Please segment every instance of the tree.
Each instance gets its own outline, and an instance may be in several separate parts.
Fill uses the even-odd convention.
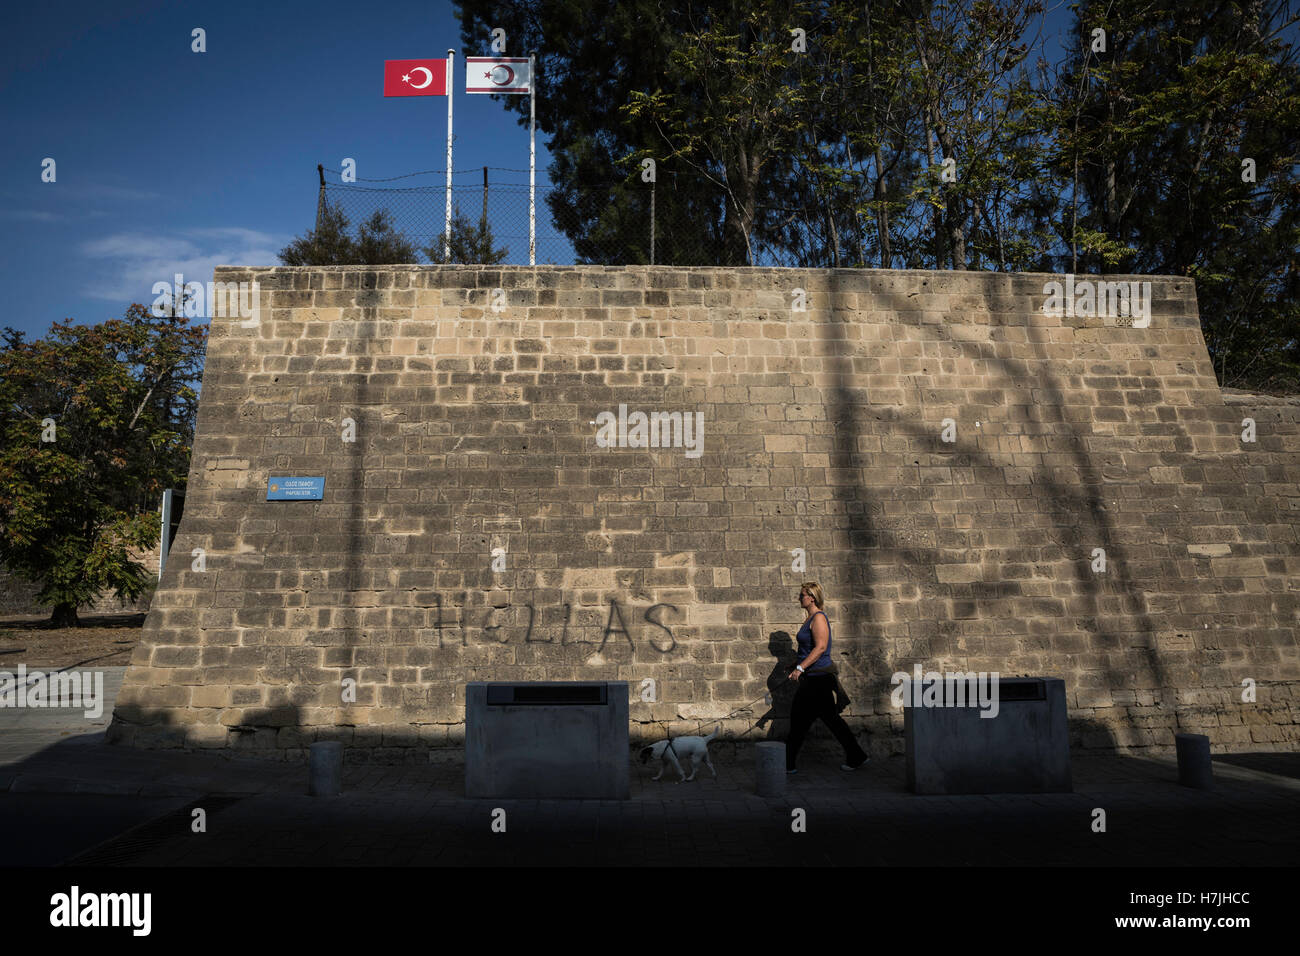
[[[1055,171],[1070,188],[1060,228],[1070,269],[1183,275],[1195,278],[1204,334],[1221,385],[1281,389],[1300,388],[1300,174],[1300,75],[1293,46],[1282,37],[1296,22],[1284,0],[1228,5],[1210,0],[1088,0],[1079,7],[1074,51],[1060,74],[1055,97],[1061,106],[1063,134]]]
[[[197,404],[196,384],[206,340],[206,326],[191,327],[183,314],[158,317],[136,303],[122,317],[91,327],[55,322],[45,340],[29,342],[7,329],[0,354],[0,560],[13,572],[41,584],[37,601],[53,605],[52,624],[75,627],[78,608],[109,588],[124,602],[138,598],[148,585],[149,571],[129,557],[131,551],[154,547],[160,534],[156,505],[163,488],[185,485]]]
[[[812,22],[811,4],[760,0],[739,20],[714,13],[697,31],[683,36],[681,46],[669,56],[674,77],[694,77],[694,86],[631,92],[624,113],[653,126],[657,135],[647,148],[633,154],[634,161],[646,154],[660,162],[681,161],[725,196],[723,230],[730,264],[754,263],[758,230],[764,215],[759,202],[767,199],[772,167],[795,150],[796,117],[810,108],[808,87],[799,81],[795,66],[803,54],[792,49],[791,27]]]
[[[953,0],[940,4],[919,0],[916,12],[905,17],[906,51],[911,56],[909,105],[917,120],[925,172],[916,182],[914,195],[933,211],[926,251],[939,268],[979,268],[990,261],[1000,269],[1031,266],[1025,255],[1046,240],[1041,225],[1051,208],[1035,202],[1030,184],[1042,168],[1046,152],[1033,111],[1037,99],[1030,74],[1023,66],[1032,46],[1027,38],[1044,11],[1040,3],[1015,0]]]
[[[474,46],[498,26],[521,51],[538,48],[538,125],[550,138],[553,215],[583,262],[650,262],[648,220],[653,196],[656,263],[919,267],[1186,275],[1196,281],[1203,331],[1221,385],[1300,389],[1300,87],[1290,0],[1080,0],[1067,52],[1053,70],[1040,51],[1049,19],[1040,0],[845,0],[733,3],[687,0],[667,8],[653,0],[465,0],[458,4],[465,44]],[[652,188],[639,175],[644,160],[656,161],[658,181]],[[503,104],[527,119],[528,101],[506,96]]]
[[[357,254],[354,241],[347,233],[349,219],[336,205],[325,203],[316,229],[309,231],[305,236],[296,238],[278,254],[282,264],[293,266],[356,264]]]
[[[537,49],[537,127],[546,138],[553,159],[548,171],[553,187],[545,199],[556,225],[572,242],[579,262],[614,264],[650,262],[650,185],[642,180],[633,154],[661,142],[650,121],[622,113],[633,91],[652,91],[669,83],[691,88],[698,79],[670,71],[669,56],[680,43],[680,28],[713,5],[692,0],[675,5],[670,16],[660,0],[461,0],[456,4],[465,48],[480,48],[495,27],[506,30],[512,54]],[[656,190],[656,262],[663,263],[721,263],[723,198],[714,183],[695,174],[683,163],[661,163]],[[502,105],[517,112],[521,125],[528,123],[529,97],[505,96]]]
[[[373,265],[411,263],[418,261],[416,247],[400,232],[393,228],[390,213],[385,209],[377,210],[360,225],[356,238],[348,235],[349,218],[335,204],[325,203],[318,228],[309,231],[305,236],[296,238],[278,254],[284,265]]]
[[[380,209],[373,213],[359,228],[356,249],[357,264],[372,265],[413,263],[418,261],[416,247],[405,235],[393,228],[388,210]]]
[[[494,238],[485,216],[476,223],[462,213],[458,204],[454,211],[449,245],[446,232],[440,233],[436,240],[423,251],[432,263],[491,264],[503,263],[508,254],[507,247],[494,247]],[[445,254],[448,244],[450,248],[450,255]]]
[[[551,138],[552,212],[583,260],[607,262],[646,262],[650,188],[637,175],[644,159],[657,163],[655,261],[731,265],[768,261],[806,266],[934,263],[964,269],[991,261],[1003,269],[1037,263],[1050,235],[1051,195],[1033,189],[1043,150],[1042,129],[1031,124],[1032,81],[1024,65],[1040,6],[1008,0],[906,0],[726,3],[686,0],[667,18],[657,2],[462,0],[462,36],[468,45],[497,25],[524,48],[540,46],[538,123]],[[942,179],[946,159],[957,163],[955,179]],[[505,103],[525,117],[528,104]]]

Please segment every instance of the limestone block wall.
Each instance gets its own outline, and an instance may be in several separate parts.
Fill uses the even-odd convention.
[[[341,739],[356,752],[399,759],[462,742],[466,681],[616,679],[631,682],[634,739],[693,732],[701,720],[725,716],[724,736],[782,737],[800,581],[823,584],[851,722],[875,752],[900,752],[902,716],[890,698],[893,672],[962,670],[1064,678],[1076,748],[1171,748],[1175,729],[1209,733],[1216,749],[1296,749],[1300,670],[1300,429],[1294,409],[1223,399],[1208,361],[1191,280],[1148,276],[1152,290],[1151,321],[1044,313],[1046,275],[859,270],[416,266],[217,269],[216,281],[260,283],[258,320],[213,319],[184,518],[117,705],[111,739],[143,746],[228,747],[289,756],[315,739]],[[606,447],[601,425],[620,411],[703,417],[699,447]],[[323,501],[266,501],[270,476],[324,476]],[[1255,441],[1242,441],[1245,417],[1255,419]]]

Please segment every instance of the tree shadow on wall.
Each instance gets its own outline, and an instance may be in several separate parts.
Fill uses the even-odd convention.
[[[341,573],[325,571],[330,590],[341,592],[340,609],[334,612],[344,623],[316,641],[326,646],[326,668],[337,668],[340,681],[351,678],[361,687],[362,667],[379,663],[368,635],[375,608],[358,606],[358,592],[379,587],[375,573],[366,574],[368,558],[377,551],[377,514],[372,514],[365,500],[366,458],[379,462],[386,449],[382,411],[384,388],[374,371],[376,359],[369,344],[379,338],[381,292],[378,272],[366,271],[355,274],[356,335],[347,343],[347,355],[355,360],[355,371],[341,376],[344,394],[349,396],[349,404],[341,404],[335,412],[340,420],[350,414],[357,423],[357,440],[344,445],[348,486],[340,497],[347,503],[347,516],[343,523],[346,540]],[[344,272],[343,282],[346,290],[354,274]],[[378,687],[372,704],[380,705]],[[382,590],[388,590],[392,582],[384,581]]]
[[[195,725],[179,722],[173,709],[146,707],[137,704],[113,702],[112,720],[106,729],[104,743],[161,755],[181,753],[216,755],[226,758],[277,753],[286,749],[304,748],[316,740],[341,740],[346,747],[354,745],[350,728],[330,728],[318,733],[313,729],[303,729],[302,708],[314,704],[315,689],[308,684],[287,685],[287,690],[280,692],[286,685],[273,685],[267,694],[285,698],[277,703],[249,707],[236,704],[218,709],[222,712],[211,726],[227,734],[225,741],[217,746],[206,745],[191,736]],[[238,723],[226,723],[223,719],[229,711],[241,711]]]
[[[1050,554],[1058,549],[1074,568],[1075,595],[1086,602],[1086,612],[1078,617],[1077,629],[1093,633],[1090,650],[1099,651],[1106,688],[1132,687],[1137,675],[1117,672],[1112,655],[1135,649],[1162,692],[1157,703],[1175,714],[1167,673],[1152,644],[1155,630],[1141,594],[1127,571],[1128,555],[1116,539],[1114,522],[1104,508],[1102,465],[1094,463],[1075,425],[1064,417],[1064,393],[1047,353],[1049,329],[1025,323],[1026,341],[1038,365],[993,355],[994,342],[955,340],[944,324],[920,324],[932,334],[922,342],[937,342],[951,348],[951,355],[920,356],[938,365],[945,358],[967,359],[990,368],[988,388],[1026,393],[1031,386],[1046,393],[1041,401],[1026,396],[1021,403],[1030,409],[1026,424],[1042,426],[1036,438],[1055,451],[1059,435],[1078,475],[1079,486],[1065,485],[1041,467],[1033,475],[1037,501],[1052,504],[1039,510],[1059,516],[1039,547],[1041,561],[1063,560]],[[929,645],[897,658],[937,657],[952,653],[949,636],[961,635],[961,619],[975,619],[980,603],[1016,597],[1022,590],[1015,580],[946,585],[935,582],[939,541],[931,548],[900,545],[900,531],[906,533],[906,515],[890,527],[879,526],[874,516],[886,514],[885,506],[861,482],[833,487],[847,528],[837,522],[833,530],[846,536],[850,555],[849,592],[842,604],[853,639],[844,656],[860,686],[882,693],[890,673],[883,634],[872,640],[871,603],[879,599],[870,554],[886,552],[903,560],[898,567],[900,597],[950,597],[955,608],[964,603],[962,618],[931,622],[924,630],[912,626],[907,643]],[[975,470],[981,467],[1003,471],[1008,465],[994,465],[988,453],[969,440],[941,444],[935,422],[905,419],[894,406],[872,405],[865,389],[857,385],[854,344],[845,333],[850,315],[836,309],[837,296],[845,291],[883,300],[886,314],[920,316],[905,294],[864,285],[862,273],[830,270],[826,288],[825,354],[831,382],[830,467],[858,473],[873,464],[859,440],[872,433],[864,427],[865,416],[891,420],[891,432],[908,437],[918,468],[927,455],[926,465]],[[1124,614],[1134,617],[1143,642],[1136,649],[1126,646],[1124,634],[1106,631],[1097,613],[1116,614],[1116,609],[1101,607],[1104,595],[1117,593]],[[1103,579],[1090,573],[1086,555],[1069,559],[1071,550],[1103,546],[1114,570]],[[915,514],[935,515],[918,471]],[[1005,276],[989,298],[1013,297],[1014,277]],[[896,343],[889,342],[874,356],[864,352],[862,357],[897,357]],[[918,523],[920,534],[962,530]],[[1175,438],[1182,451],[1190,450],[1191,439],[1184,432]],[[1069,597],[1052,596],[1064,606],[1063,622],[1070,620]],[[1020,640],[1051,640],[1030,630]],[[930,279],[921,274],[921,292],[929,292]],[[900,368],[900,383],[908,378]]]

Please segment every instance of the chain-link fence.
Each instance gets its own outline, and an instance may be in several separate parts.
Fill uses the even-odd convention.
[[[811,267],[866,265],[846,241],[860,225],[817,221],[817,203],[795,209],[749,203],[750,213],[718,184],[699,180],[646,183],[637,178],[628,182],[563,187],[541,182],[536,187],[536,263],[541,264],[660,264],[710,266],[743,265]],[[452,184],[453,222],[449,238],[446,234],[446,188],[444,171],[430,171],[382,180],[341,181],[338,173],[319,168],[316,229],[328,213],[342,213],[352,231],[382,212],[387,226],[415,249],[416,261],[517,264],[529,264],[529,171],[488,167],[455,171]]]

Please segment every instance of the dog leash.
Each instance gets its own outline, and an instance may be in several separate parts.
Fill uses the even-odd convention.
[[[697,731],[707,722],[719,722],[730,718],[735,715],[749,710],[756,703],[761,700],[767,700],[770,696],[770,692],[765,692],[765,694],[721,717],[697,720]],[[665,721],[659,720],[654,722],[663,725],[668,743],[667,749],[671,751],[676,755],[671,736],[668,732]],[[757,724],[757,720],[740,735],[742,737],[753,729]]]
[[[717,722],[728,719],[737,714],[747,711],[760,700],[766,700],[770,705],[772,698],[771,690],[763,695],[719,718],[705,718],[697,721],[697,732],[701,729],[703,724],[710,722]],[[676,752],[673,746],[673,739],[668,732],[667,721],[657,720],[652,722],[662,725],[667,739],[667,747],[676,757]],[[746,735],[756,727],[758,722],[754,721],[745,731],[732,741],[733,743]]]

